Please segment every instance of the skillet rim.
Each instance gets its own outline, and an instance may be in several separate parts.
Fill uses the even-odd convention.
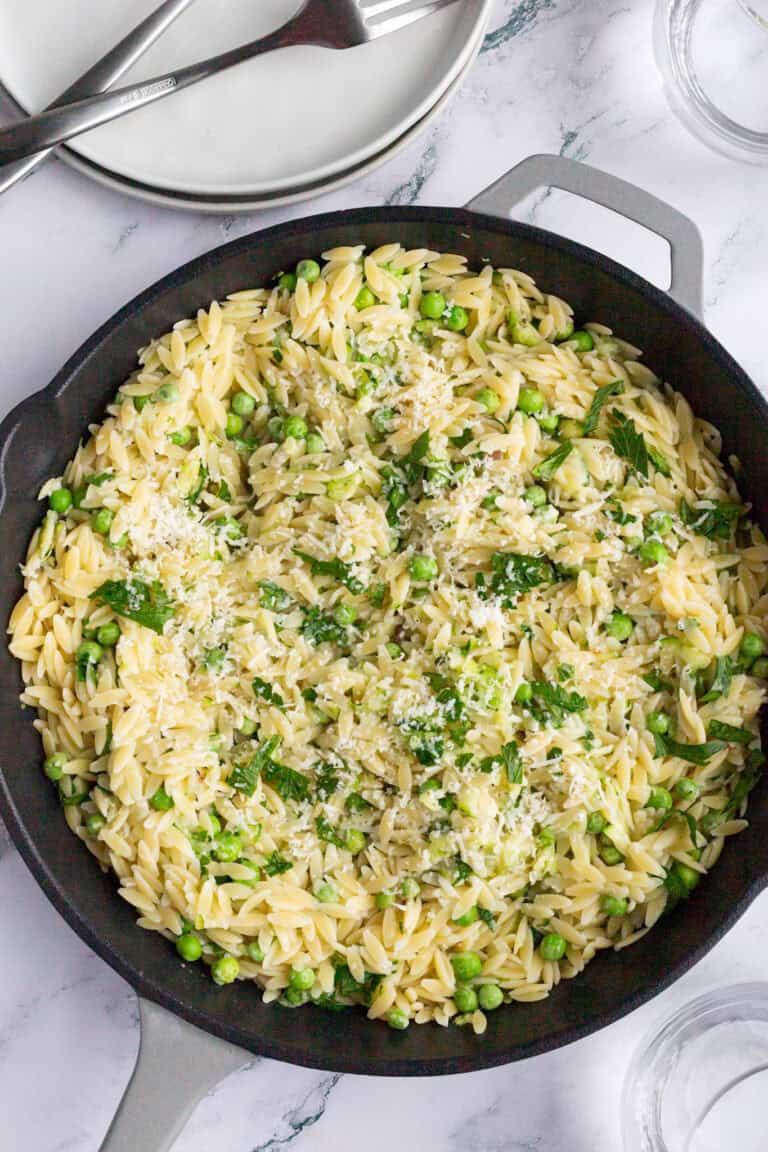
[[[447,1075],[496,1067],[551,1051],[591,1035],[634,1011],[677,981],[720,941],[768,883],[768,871],[755,876],[741,897],[708,935],[693,946],[660,978],[627,993],[613,1008],[588,1014],[581,1023],[568,1025],[505,1050],[490,1050],[480,1037],[473,1056],[421,1058],[397,1056],[397,1047],[406,1041],[406,1034],[390,1035],[390,1044],[378,1060],[338,1050],[331,1065],[305,1046],[294,1047],[265,1037],[255,1038],[237,1023],[225,1022],[166,989],[164,985],[136,968],[80,911],[57,874],[42,859],[18,809],[0,763],[0,811],[15,846],[49,901],[75,933],[141,996],[147,998],[200,1029],[257,1055],[305,1067],[355,1074],[387,1076]],[[703,345],[704,354],[718,361],[736,387],[758,411],[768,434],[768,401],[738,363],[698,318],[660,289],[615,260],[568,238],[532,225],[462,208],[398,206],[340,210],[283,222],[219,246],[174,269],[133,298],[101,325],[71,356],[47,386],[18,403],[0,423],[0,522],[8,499],[4,470],[8,447],[19,423],[43,413],[50,401],[67,401],[67,390],[76,380],[77,374],[100,350],[105,340],[138,312],[168,290],[183,288],[229,258],[288,236],[309,235],[342,225],[352,229],[359,224],[432,223],[494,233],[561,252],[607,274],[666,313]],[[25,723],[25,714],[19,709],[18,722]]]

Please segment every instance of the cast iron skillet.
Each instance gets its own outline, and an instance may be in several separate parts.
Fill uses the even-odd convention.
[[[334,246],[359,242],[373,247],[395,239],[408,246],[464,253],[475,268],[487,261],[524,270],[574,305],[578,320],[600,319],[643,348],[648,361],[689,398],[697,412],[722,429],[726,454],[737,451],[745,469],[744,491],[764,527],[768,526],[768,405],[746,375],[697,319],[701,290],[701,242],[696,228],[672,208],[632,186],[560,157],[531,157],[464,208],[377,208],[329,214],[283,224],[224,246],[179,269],[128,304],[77,352],[48,388],[19,405],[0,428],[0,506],[3,546],[0,556],[0,613],[5,621],[22,588],[18,566],[41,510],[35,496],[43,480],[61,471],[89,422],[100,419],[105,404],[134,366],[137,348],[180,318],[235,290],[269,282],[275,273]],[[302,1065],[364,1074],[425,1075],[470,1071],[542,1053],[582,1037],[628,1013],[678,978],[725,933],[768,881],[768,799],[764,783],[752,794],[750,828],[726,849],[711,877],[655,931],[627,951],[600,955],[577,980],[563,982],[546,1001],[494,1012],[482,1039],[467,1030],[422,1026],[400,1033],[367,1022],[362,1012],[327,1013],[264,1006],[251,986],[241,983],[219,990],[199,967],[182,965],[166,940],[136,928],[134,910],[117,897],[111,877],[103,875],[63,822],[56,797],[40,770],[41,747],[30,718],[16,704],[21,685],[17,664],[2,645],[0,669],[0,809],[19,850],[51,901],[77,933],[134,987],[141,998],[143,1043],[135,1077],[103,1149],[116,1152],[165,1150],[202,1092],[254,1053]],[[672,250],[672,298],[604,256],[542,230],[501,219],[532,189],[548,186],[563,187],[638,220],[669,240]]]

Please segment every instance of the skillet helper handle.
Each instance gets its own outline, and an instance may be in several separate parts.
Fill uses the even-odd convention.
[[[139,1054],[131,1079],[99,1152],[169,1152],[189,1117],[203,1096],[230,1073],[246,1065],[252,1059],[245,1051],[200,1030],[152,1002],[139,999],[141,1030]]]
[[[668,294],[699,319],[703,312],[703,244],[699,230],[688,217],[652,194],[630,183],[580,162],[557,155],[540,154],[527,158],[466,204],[468,210],[508,218],[512,209],[531,193],[541,188],[554,187],[601,205],[645,227],[667,241],[671,251],[671,283]]]

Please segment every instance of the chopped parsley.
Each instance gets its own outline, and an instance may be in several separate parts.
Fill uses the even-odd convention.
[[[514,740],[503,746],[500,753],[496,756],[484,758],[480,764],[480,770],[484,773],[490,773],[496,766],[503,767],[508,784],[520,784],[523,779],[523,765],[518,745]]]
[[[345,848],[345,840],[343,836],[339,835],[335,829],[323,815],[316,819],[315,825],[318,837],[323,841],[331,844],[339,848]]]
[[[262,774],[265,781],[283,800],[301,803],[309,797],[310,789],[310,781],[305,775],[285,765],[269,759],[263,766]]]
[[[342,584],[354,595],[361,593],[365,590],[365,584],[355,576],[353,566],[336,558],[329,560],[324,560],[317,558],[294,547],[293,553],[310,565],[312,575],[325,575],[330,577]]]
[[[694,508],[685,501],[681,500],[679,508],[681,521],[694,532],[711,540],[730,541],[740,518],[744,515],[745,510],[740,504],[710,500],[702,502],[702,506]]]
[[[283,874],[292,869],[293,863],[285,858],[276,849],[270,855],[264,863],[263,868],[267,876],[272,877]]]
[[[714,672],[710,685],[707,690],[701,697],[701,703],[711,702],[728,695],[734,674],[738,669],[738,664],[730,655],[716,657]]]
[[[628,461],[632,470],[648,479],[650,463],[664,476],[670,475],[669,466],[663,455],[653,448],[648,446],[642,434],[638,432],[633,420],[624,415],[619,409],[613,409],[611,414],[615,424],[609,435],[609,440],[616,454]]]
[[[748,744],[757,739],[756,734],[746,729],[742,728],[714,719],[709,724],[707,730],[707,735],[712,739],[718,741],[725,741],[729,743]]]
[[[696,745],[677,742],[666,735],[655,733],[654,737],[655,743],[655,753],[657,757],[674,756],[699,766],[706,765],[713,756],[727,748],[727,744],[720,740],[716,740]]]
[[[582,436],[589,437],[597,430],[602,409],[609,398],[623,393],[624,389],[623,381],[617,380],[598,388],[593,398],[582,428]]]
[[[548,557],[505,552],[497,552],[492,555],[492,575],[487,586],[483,573],[477,575],[476,587],[480,596],[485,600],[491,595],[498,596],[505,607],[514,607],[519,596],[539,586],[553,584],[563,579],[564,575]]]
[[[550,724],[555,727],[560,727],[564,721],[566,714],[584,712],[587,708],[587,699],[576,692],[568,692],[560,686],[542,682],[533,682],[530,686],[533,694],[526,706],[534,718],[542,724]]]
[[[252,681],[252,688],[256,696],[282,710],[285,706],[284,698],[269,684],[261,678],[257,677]]]
[[[109,606],[116,614],[154,631],[161,636],[166,623],[174,616],[175,608],[163,585],[157,579],[149,583],[136,577],[123,580],[108,580],[91,594],[89,598]]]
[[[185,498],[188,504],[193,505],[197,503],[206,485],[209,475],[207,466],[201,462],[199,465],[198,477],[194,485]]]
[[[255,753],[246,760],[236,764],[230,773],[227,781],[231,787],[249,797],[253,796],[261,773],[272,761],[272,756],[279,746],[280,740],[278,736],[274,736],[259,746]]]
[[[316,606],[306,610],[301,627],[301,633],[310,643],[316,646],[328,642],[344,648],[348,645],[348,633],[346,627],[338,623],[332,615],[324,613],[321,609]]]
[[[532,473],[536,479],[547,482],[552,480],[559,469],[569,456],[576,446],[571,440],[564,440],[562,444],[550,455],[533,468]]]
[[[259,602],[260,607],[275,612],[285,611],[292,605],[292,599],[288,592],[279,585],[269,580],[264,580],[259,582],[260,595]]]

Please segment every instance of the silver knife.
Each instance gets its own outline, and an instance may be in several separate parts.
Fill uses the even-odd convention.
[[[154,12],[138,25],[122,40],[55,100],[45,111],[60,104],[70,103],[109,89],[148,49],[166,30],[195,0],[164,0]],[[54,149],[49,149],[0,168],[0,195],[29,173],[47,158]]]

